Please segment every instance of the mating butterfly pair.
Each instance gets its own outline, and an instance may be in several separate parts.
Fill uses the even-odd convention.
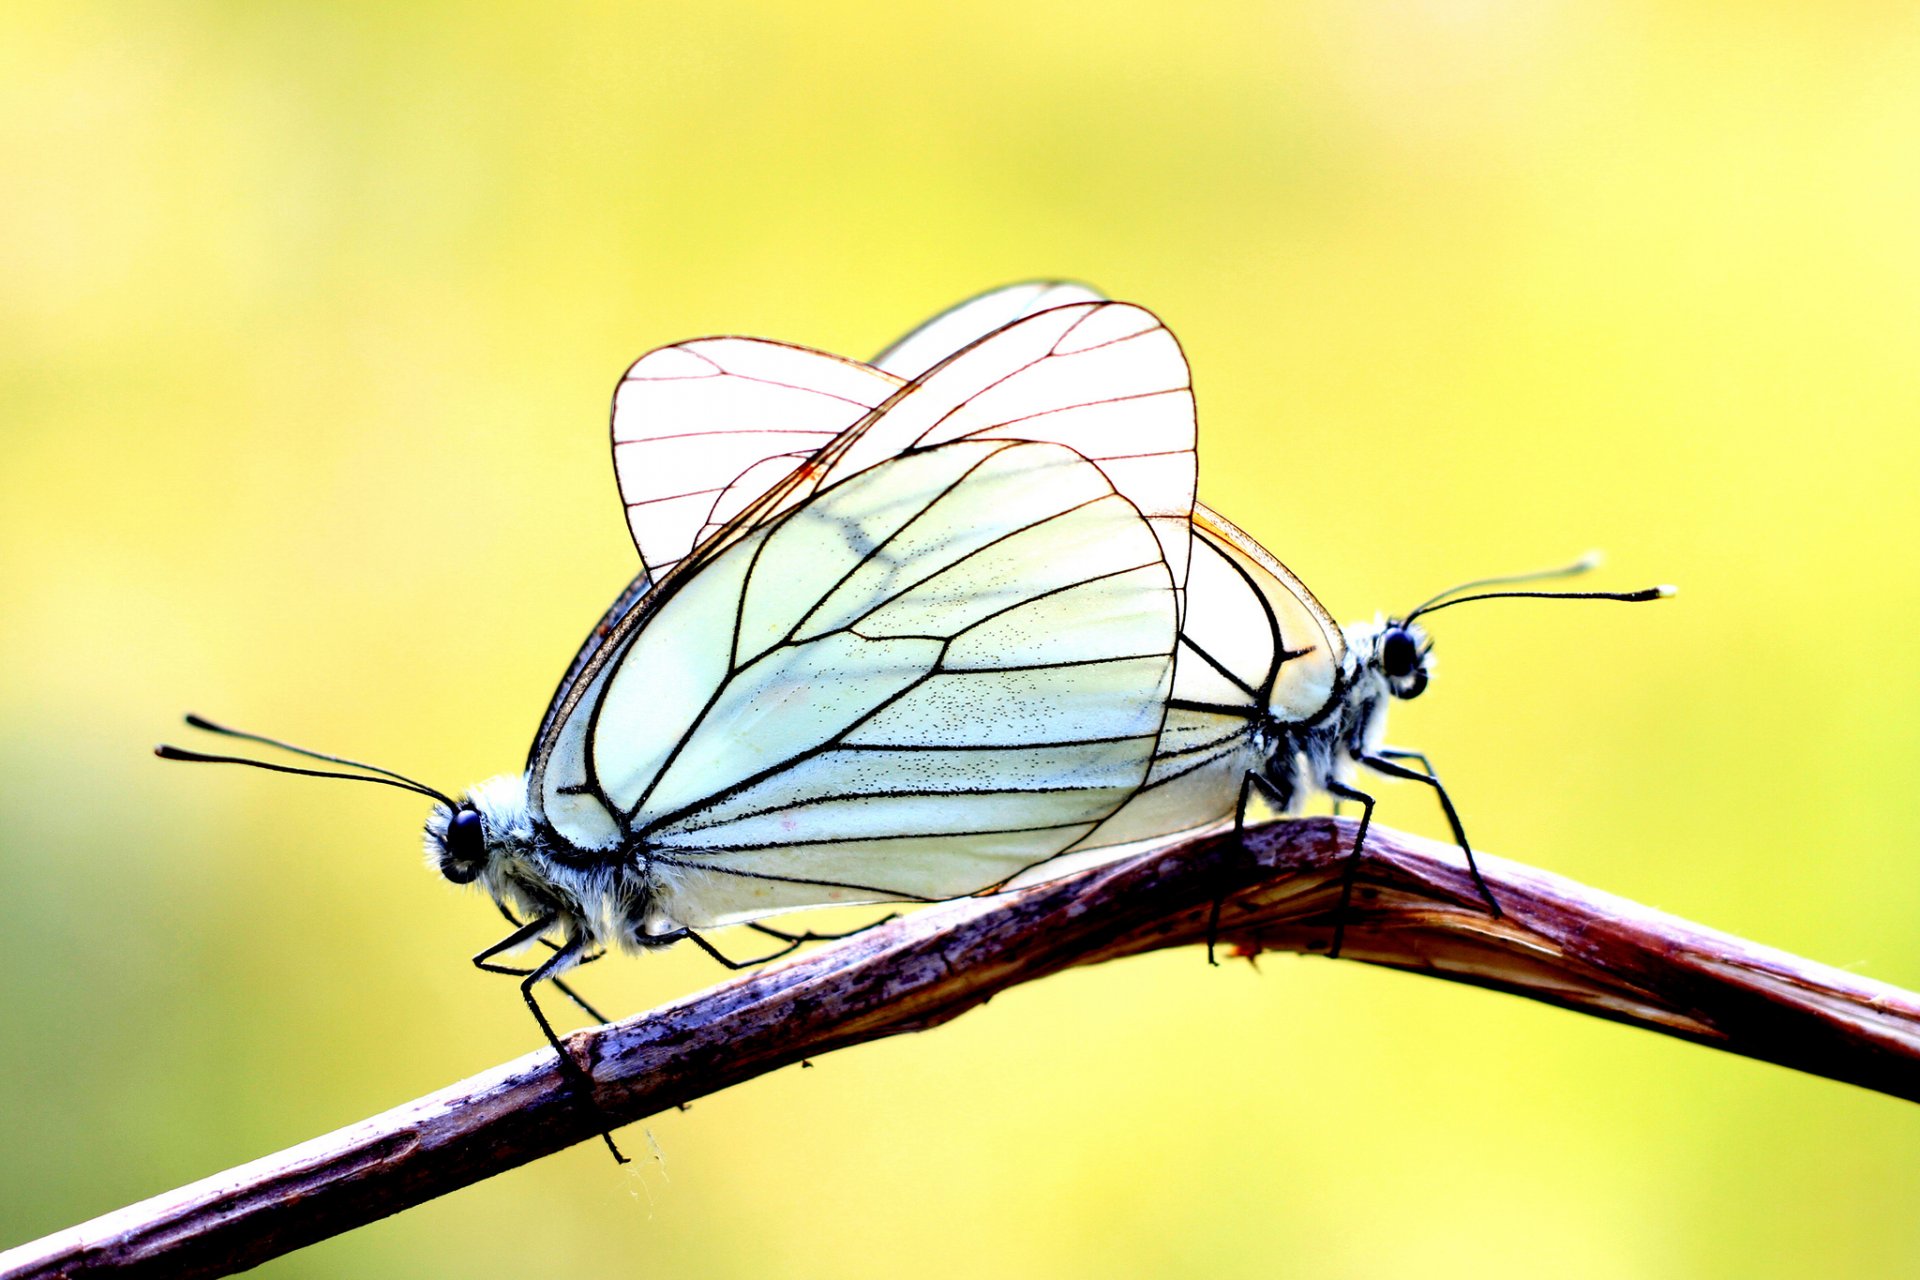
[[[615,395],[612,436],[616,474],[643,570],[596,627],[554,694],[523,773],[491,779],[457,800],[390,771],[288,747],[362,773],[265,766],[400,785],[436,799],[425,837],[431,862],[454,883],[478,883],[519,927],[475,963],[522,976],[528,1003],[552,1040],[531,989],[607,949],[663,946],[716,926],[745,923],[792,945],[797,937],[756,923],[763,916],[831,904],[939,901],[1051,875],[1131,845],[1243,817],[1254,793],[1285,812],[1320,793],[1362,805],[1356,858],[1374,802],[1355,782],[1362,768],[1431,785],[1463,850],[1467,837],[1425,757],[1383,745],[1387,705],[1427,686],[1430,645],[1416,618],[1453,604],[1511,594],[1642,600],[1671,592],[1583,593],[1489,590],[1592,566],[1464,584],[1397,618],[1340,628],[1296,576],[1228,521],[1195,502],[1195,410],[1186,360],[1154,315],[1075,285],[1041,281],[987,293],[934,318],[867,364],[756,338],[708,338],[657,349],[631,367]],[[511,969],[491,957],[539,940],[552,952],[535,970]],[[163,747],[171,758],[234,761]]]

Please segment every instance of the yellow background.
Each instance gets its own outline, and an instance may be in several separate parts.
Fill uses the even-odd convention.
[[[378,1111],[537,1045],[512,987],[466,966],[500,922],[420,866],[417,800],[370,788],[165,765],[146,753],[189,708],[459,785],[516,766],[572,646],[633,569],[603,442],[608,394],[628,360],[667,340],[734,330],[863,355],[961,295],[1033,274],[1070,274],[1157,309],[1186,343],[1201,396],[1203,495],[1277,550],[1343,619],[1406,606],[1450,581],[1610,550],[1609,585],[1680,582],[1679,600],[1648,608],[1506,603],[1443,615],[1434,690],[1395,715],[1394,739],[1430,750],[1482,846],[1874,977],[1920,986],[1919,592],[1920,26],[1909,4],[1037,4],[942,6],[867,3],[548,6],[36,3],[0,20],[0,833],[7,971],[0,988],[0,1242],[15,1243]],[[931,1034],[853,1050],[699,1103],[627,1133],[631,1173],[590,1145],[271,1265],[269,1276],[1486,1276],[1897,1276],[1920,1266],[1920,1113],[1912,1105],[1512,999],[1347,964],[1280,957],[1211,971],[1193,951],[1049,979]],[[583,985],[623,1014],[715,980],[699,955],[605,964]],[[1386,821],[1438,834],[1429,797],[1387,787]]]

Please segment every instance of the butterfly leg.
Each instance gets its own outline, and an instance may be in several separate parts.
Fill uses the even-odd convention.
[[[521,977],[529,976],[534,969],[489,963],[489,958],[503,949],[510,949],[510,945],[504,942],[474,958],[475,965],[483,971]],[[574,1004],[597,1022],[605,1024],[611,1020],[599,1012],[562,979],[556,977],[548,980]],[[577,968],[604,958],[606,953],[602,951],[578,958],[573,967]],[[497,904],[503,916],[518,929],[524,924],[503,904]],[[557,951],[563,946],[541,936],[538,941],[552,951]]]
[[[1420,782],[1433,788],[1437,796],[1455,842],[1464,854],[1474,884],[1493,917],[1500,918],[1503,913],[1492,891],[1482,877],[1461,821],[1448,794],[1427,757],[1422,752],[1393,748],[1383,748],[1376,755],[1363,758],[1362,762],[1370,768],[1387,776]],[[1424,774],[1397,764],[1396,760],[1415,760],[1426,770]]]
[[[1275,806],[1285,809],[1285,801],[1277,789],[1266,779],[1257,773],[1249,772],[1243,779],[1235,809],[1234,832],[1237,841],[1241,841],[1245,831],[1247,810],[1253,792],[1257,787]],[[1218,929],[1225,898],[1231,887],[1223,884],[1213,900],[1209,914],[1206,936],[1208,963],[1217,967],[1218,963],[1215,953],[1218,939]]]
[[[842,940],[878,927],[898,918],[898,913],[890,913],[882,918],[843,932],[820,934],[809,931],[797,934],[790,933],[755,922],[747,922],[746,927],[767,936],[796,945],[809,942],[824,942]]]
[[[1375,803],[1373,796],[1335,781],[1325,787],[1333,797],[1355,801],[1363,807],[1351,848],[1343,864],[1340,895],[1336,910],[1333,938],[1327,954],[1329,958],[1336,958],[1340,954],[1343,942],[1346,919]]]
[[[551,978],[547,980],[580,1009],[597,1022],[604,1024],[612,1021],[599,1012],[561,978]],[[534,969],[476,962],[476,966],[486,972],[522,977],[532,976]],[[575,967],[603,958],[604,953],[598,953],[577,960]],[[554,944],[556,951],[560,944]]]
[[[491,963],[492,957],[537,939],[554,924],[555,918],[550,915],[526,922],[506,938],[477,954],[472,961],[482,971],[522,976],[520,987],[524,1000],[541,1030],[559,1058],[563,1074],[571,1075],[588,1100],[592,1099],[592,1081],[586,1072],[565,1049],[533,993],[533,987],[542,981],[558,981],[558,975],[577,962],[584,947],[583,940],[575,938],[558,945],[551,956],[535,969],[529,970]],[[603,1131],[601,1137],[618,1164],[629,1162],[616,1145],[610,1133]]]
[[[790,954],[807,940],[803,937],[794,937],[784,946],[768,955],[749,960],[735,960],[727,956],[698,932],[688,927],[653,936],[647,939],[649,945],[664,945],[683,940],[690,941],[714,960],[730,970],[737,971],[762,965]]]
[[[556,917],[551,914],[523,923],[509,917],[516,926],[515,931],[506,938],[484,949],[471,959],[475,967],[485,972],[502,973],[518,976],[525,976],[533,971],[492,963],[492,957],[524,945],[540,937],[554,925]]]

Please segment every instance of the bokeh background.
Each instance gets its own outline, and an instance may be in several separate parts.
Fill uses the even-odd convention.
[[[466,966],[500,922],[421,868],[418,801],[376,789],[165,765],[147,754],[189,708],[395,766],[450,788],[516,766],[573,645],[634,568],[603,444],[608,394],[628,361],[661,342],[732,330],[865,355],[953,299],[1023,276],[1069,274],[1159,310],[1188,346],[1202,406],[1202,493],[1288,560],[1342,618],[1401,607],[1454,580],[1610,550],[1609,584],[1681,583],[1661,607],[1491,605],[1439,619],[1440,679],[1393,734],[1434,754],[1482,846],[1874,977],[1920,986],[1917,489],[1920,479],[1920,22],[1910,5],[1570,3],[561,5],[31,2],[0,19],[0,826],[7,974],[0,986],[0,1243],[15,1243],[344,1124],[536,1047],[512,987]],[[270,1265],[264,1275],[1033,1276],[1897,1276],[1920,1266],[1920,1111],[1908,1104],[1527,1003],[1355,965],[1282,957],[1210,971],[1196,951],[1125,962],[1027,987],[937,1032],[842,1053],[628,1130],[629,1172],[592,1144]],[[697,954],[603,964],[582,985],[624,1014],[716,980]],[[1438,835],[1427,796],[1391,788],[1386,821]]]

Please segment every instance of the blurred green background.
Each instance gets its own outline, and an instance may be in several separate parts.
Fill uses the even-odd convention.
[[[382,790],[164,765],[147,754],[189,708],[407,770],[450,788],[517,765],[573,645],[634,568],[603,442],[608,395],[628,360],[664,341],[734,330],[864,355],[957,297],[1016,278],[1066,273],[1157,309],[1186,343],[1201,396],[1203,495],[1277,550],[1343,619],[1401,607],[1454,580],[1609,549],[1608,584],[1681,583],[1661,607],[1492,605],[1440,619],[1436,689],[1396,715],[1394,738],[1432,752],[1482,846],[1878,978],[1920,987],[1916,535],[1920,533],[1920,23],[1910,5],[1556,3],[548,6],[68,3],[15,6],[0,21],[0,670],[0,781],[8,973],[0,991],[0,1243],[15,1243],[352,1121],[537,1046],[512,987],[466,965],[501,924],[420,866],[417,800]],[[938,1032],[837,1054],[627,1131],[631,1172],[591,1144],[268,1266],[265,1275],[1030,1276],[1907,1276],[1920,1262],[1920,1109],[1886,1098],[1519,1001],[1351,965],[1282,957],[1210,971],[1195,951],[1121,963],[1027,987]],[[699,955],[607,963],[582,985],[624,1014],[718,979]],[[1384,820],[1438,835],[1429,798],[1392,788]]]

